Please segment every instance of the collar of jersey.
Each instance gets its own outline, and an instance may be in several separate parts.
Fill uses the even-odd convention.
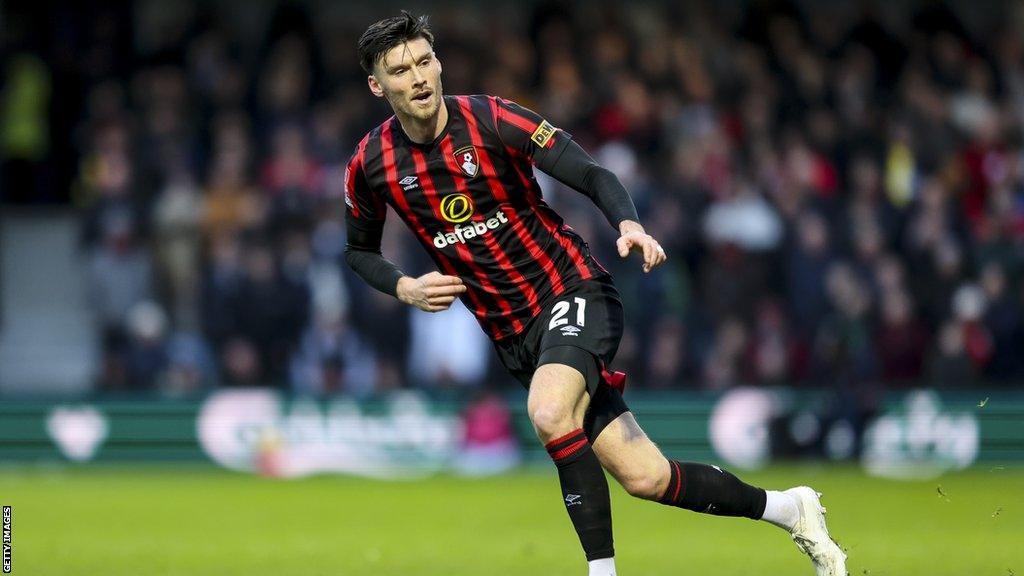
[[[446,124],[440,134],[432,141],[425,143],[418,143],[411,140],[402,127],[395,114],[392,118],[393,125],[391,131],[397,132],[404,141],[409,145],[428,150],[433,149],[448,133],[452,126],[454,114],[458,107],[450,105],[449,99],[453,97],[447,95],[442,97],[442,102],[448,112],[448,116]]]

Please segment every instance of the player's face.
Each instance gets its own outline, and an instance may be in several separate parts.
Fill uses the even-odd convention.
[[[431,119],[438,113],[442,100],[441,65],[435,56],[429,43],[422,37],[399,45],[389,50],[374,68],[374,73],[368,80],[371,91],[377,96],[386,98],[399,117],[410,117],[424,121]]]

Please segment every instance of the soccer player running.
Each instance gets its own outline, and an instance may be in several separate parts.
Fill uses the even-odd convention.
[[[818,494],[808,486],[770,492],[750,485],[716,466],[668,460],[642,430],[621,397],[625,375],[608,371],[623,332],[623,308],[609,273],[592,257],[587,244],[545,203],[532,166],[589,197],[618,232],[618,255],[641,254],[645,273],[666,261],[665,251],[642,227],[631,199],[616,177],[598,164],[567,134],[528,109],[494,96],[443,96],[441,79],[442,65],[433,51],[433,37],[424,18],[405,13],[370,25],[358,41],[358,54],[372,94],[386,99],[396,114],[362,138],[345,172],[348,265],[370,285],[426,312],[441,312],[460,297],[492,340],[502,364],[528,389],[528,415],[557,468],[564,502],[594,576],[615,575],[611,512],[605,469],[633,496],[702,513],[763,520],[785,529],[812,560],[818,575],[845,576],[845,555],[828,535]],[[415,278],[406,275],[380,253],[386,206],[390,205],[416,236],[440,270]]]

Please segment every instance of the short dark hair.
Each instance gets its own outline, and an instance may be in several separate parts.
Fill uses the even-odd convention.
[[[367,74],[372,74],[373,67],[383,56],[387,51],[405,42],[421,38],[426,40],[433,46],[434,37],[428,26],[427,16],[414,17],[408,12],[403,10],[400,16],[383,19],[369,26],[361,36],[358,42],[358,53],[361,66]]]

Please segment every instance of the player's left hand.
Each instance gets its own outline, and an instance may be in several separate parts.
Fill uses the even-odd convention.
[[[643,256],[643,271],[646,273],[665,262],[667,257],[663,248],[653,237],[646,233],[640,224],[628,220],[619,225],[621,234],[617,241],[618,254],[625,259],[631,251],[640,252]]]

